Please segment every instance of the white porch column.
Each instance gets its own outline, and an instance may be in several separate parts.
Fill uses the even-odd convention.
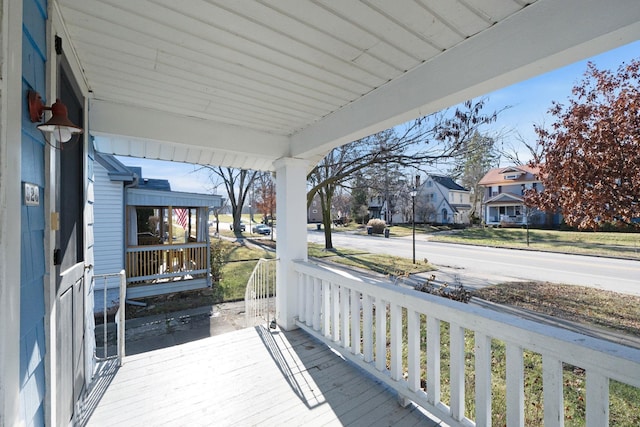
[[[295,328],[294,318],[298,315],[297,294],[299,284],[297,275],[293,269],[292,260],[307,260],[306,178],[308,165],[307,161],[291,158],[281,158],[274,163],[276,170],[276,216],[277,238],[277,256],[279,260],[276,279],[276,317],[278,325],[283,329],[288,330]]]

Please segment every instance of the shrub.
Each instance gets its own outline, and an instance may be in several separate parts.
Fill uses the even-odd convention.
[[[439,296],[464,303],[468,303],[471,299],[471,293],[460,284],[453,287],[451,287],[446,283],[439,287],[435,286],[433,282],[435,281],[435,275],[431,275],[425,282],[414,286],[414,290]]]
[[[378,219],[372,219],[368,221],[367,225],[368,227],[372,227],[372,232],[376,234],[381,234],[383,233],[385,228],[386,228],[386,223],[384,220]]]
[[[223,298],[223,290],[220,283],[222,279],[222,270],[227,261],[226,257],[227,255],[227,249],[222,239],[216,239],[211,242],[210,255],[210,271],[212,280],[213,302],[220,302]]]

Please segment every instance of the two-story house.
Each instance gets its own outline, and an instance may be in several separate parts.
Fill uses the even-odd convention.
[[[420,222],[432,222],[445,224],[449,223],[460,224],[465,224],[469,223],[469,213],[471,209],[470,198],[470,191],[458,184],[450,177],[438,175],[428,175],[423,184],[419,186],[416,203],[417,205],[416,220]]]
[[[485,224],[495,226],[519,226],[529,224],[542,224],[547,223],[551,225],[558,223],[559,218],[536,209],[525,207],[524,196],[527,190],[543,191],[543,186],[539,178],[539,168],[522,165],[490,169],[478,183],[484,188],[483,207],[482,211]]]

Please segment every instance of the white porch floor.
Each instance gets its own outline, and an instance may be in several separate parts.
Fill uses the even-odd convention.
[[[290,332],[270,331],[258,326],[125,358],[125,364],[112,376],[107,375],[91,397],[95,409],[88,420],[88,426],[187,426],[314,425],[410,426],[419,425],[434,426],[438,424],[413,405],[403,408],[399,405],[395,394],[301,330]]]

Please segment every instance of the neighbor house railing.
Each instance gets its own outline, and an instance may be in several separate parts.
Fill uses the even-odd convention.
[[[179,245],[149,245],[130,247],[126,248],[126,259],[125,266],[128,283],[134,283],[154,281],[170,280],[179,277],[189,277],[204,276],[209,272],[208,261],[207,243],[192,243]]]
[[[106,359],[110,357],[116,357],[120,366],[122,365],[125,354],[125,326],[126,318],[125,314],[126,308],[126,275],[123,269],[119,273],[105,274],[96,274],[92,277],[94,282],[92,288],[102,292],[103,308],[103,324],[102,322],[103,352],[102,357],[95,355],[99,359]],[[114,287],[109,284],[114,280],[118,280],[118,308],[115,314],[116,334],[116,355],[108,355],[108,309],[110,301],[108,301],[108,290]],[[94,296],[99,296],[99,292],[95,292]],[[99,290],[96,285],[101,285]]]
[[[248,281],[245,292],[245,313],[247,326],[253,326],[258,322],[265,321],[268,323],[275,318],[276,271],[277,263],[277,259],[260,259],[256,265]]]
[[[410,400],[452,425],[467,426],[492,424],[492,410],[506,412],[506,419],[500,423],[510,426],[522,426],[525,422],[525,369],[532,368],[523,366],[523,352],[534,352],[541,355],[543,398],[527,404],[543,405],[543,425],[562,425],[564,418],[564,392],[563,368],[570,365],[584,372],[586,387],[586,426],[608,426],[610,379],[635,387],[640,387],[640,350],[627,347],[486,309],[391,285],[366,283],[345,277],[308,262],[294,262],[295,268],[299,275],[298,298],[299,315],[297,325],[326,342],[344,356],[396,390],[405,404]],[[506,410],[492,408],[492,366],[500,356],[491,349],[496,340],[504,342],[506,362]],[[465,402],[472,402],[475,407],[470,415]],[[465,388],[465,382],[474,382]],[[447,361],[442,356],[448,352]]]

